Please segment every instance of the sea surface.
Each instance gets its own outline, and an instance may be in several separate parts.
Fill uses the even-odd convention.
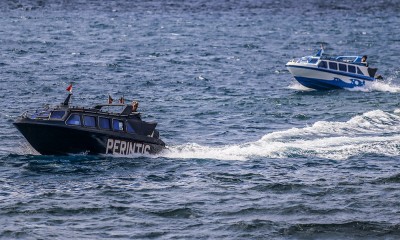
[[[6,0],[0,3],[0,239],[347,239],[400,239],[400,2],[395,0],[333,1],[212,0],[104,1],[65,0],[51,1]],[[142,155],[120,156],[99,155],[43,156],[35,152],[12,124],[23,111],[61,103],[67,95],[66,87],[73,83],[73,105],[85,106],[106,103],[108,95],[139,101],[139,108],[145,121],[157,121],[161,138],[169,148],[153,156]],[[285,63],[291,59],[315,53],[322,43],[326,53],[336,55],[367,55],[370,66],[377,67],[384,80],[369,87],[355,90],[313,91],[300,86],[285,68]]]

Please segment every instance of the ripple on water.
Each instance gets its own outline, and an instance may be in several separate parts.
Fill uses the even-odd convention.
[[[395,1],[311,1],[269,1],[122,1],[64,1],[49,3],[45,1],[0,1],[0,50],[3,54],[0,63],[0,214],[0,238],[45,239],[84,238],[243,239],[399,239],[399,179],[400,123],[398,97],[400,71],[397,62],[400,5]],[[12,125],[13,120],[24,111],[42,106],[46,103],[59,104],[66,94],[65,89],[71,82],[74,86],[73,104],[87,106],[106,102],[108,95],[139,100],[143,119],[157,122],[161,136],[169,148],[156,156],[107,156],[101,155],[41,156],[32,149]],[[369,87],[356,90],[315,91],[303,87],[296,82],[284,66],[288,60],[312,53],[321,44],[325,45],[327,53],[348,55],[367,54],[371,66],[378,67],[385,80]],[[321,16],[328,16],[332,24],[326,24]]]

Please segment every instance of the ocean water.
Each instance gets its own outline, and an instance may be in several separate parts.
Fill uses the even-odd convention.
[[[400,67],[398,63],[400,44],[400,1],[262,1],[252,0],[194,1],[82,1],[10,1],[0,2],[0,239],[109,239],[113,238],[128,239],[400,239]],[[106,102],[108,95],[138,100],[143,119],[157,122],[161,137],[169,148],[157,155],[108,156],[100,155],[42,156],[36,153],[11,123],[23,112],[49,104],[59,104],[66,96],[65,87],[73,83],[74,105],[87,106]],[[377,67],[384,80],[370,87],[356,90],[313,91],[298,85],[284,66],[288,60],[313,53],[323,43],[327,53],[368,55],[369,65]]]

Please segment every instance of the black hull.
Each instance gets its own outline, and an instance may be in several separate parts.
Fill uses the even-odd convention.
[[[135,136],[111,131],[106,132],[95,129],[91,129],[80,127],[74,127],[56,123],[45,123],[27,119],[23,119],[14,123],[14,124],[36,151],[44,155],[62,155],[79,153],[98,154],[113,154],[128,155],[137,153],[140,154],[156,154],[166,147],[161,140],[139,135]]]

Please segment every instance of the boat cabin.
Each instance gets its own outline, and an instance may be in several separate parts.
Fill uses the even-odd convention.
[[[358,56],[339,56],[335,58],[330,57],[326,56],[319,57],[311,56],[301,58],[296,62],[300,63],[313,64],[318,66],[318,68],[333,70],[347,73],[354,74],[362,75],[370,77],[375,77],[376,71],[377,73],[377,68],[368,67],[363,63],[361,61],[362,57]]]
[[[105,104],[103,105],[99,105],[94,108],[70,107],[65,107],[61,106],[53,109],[43,109],[31,114],[27,112],[22,116],[27,118],[51,122],[63,122],[66,126],[87,128],[88,129],[106,131],[114,131],[122,133],[135,134],[153,137],[155,127],[158,124],[154,122],[145,122],[141,120],[140,113],[131,111],[132,107],[130,105],[118,104]],[[120,113],[102,111],[101,108],[106,107],[106,106],[111,107],[125,106],[124,110]]]

